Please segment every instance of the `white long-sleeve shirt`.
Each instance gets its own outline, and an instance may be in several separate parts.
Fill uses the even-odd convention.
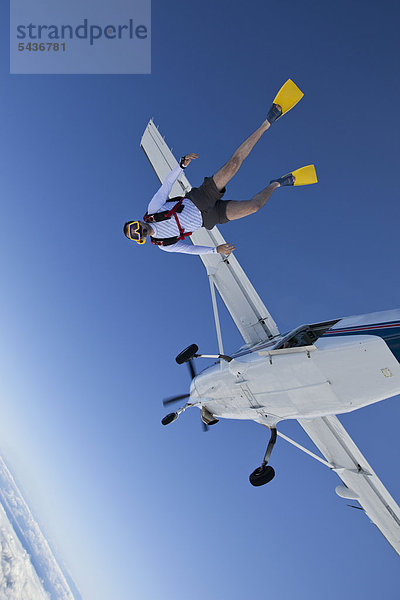
[[[166,178],[160,188],[153,197],[148,206],[148,214],[171,210],[172,204],[165,201],[167,201],[173,185],[178,176],[182,173],[183,169],[178,165]],[[202,227],[202,217],[201,213],[191,200],[185,198],[182,203],[184,207],[181,213],[177,215],[180,223],[184,230],[192,232]],[[216,247],[201,246],[191,244],[189,241],[179,240],[176,243],[168,246],[157,246],[161,249],[168,252],[178,252],[198,255],[218,252]],[[169,219],[169,220],[151,223],[154,233],[154,237],[159,238],[166,238],[180,235],[179,229],[174,218]]]

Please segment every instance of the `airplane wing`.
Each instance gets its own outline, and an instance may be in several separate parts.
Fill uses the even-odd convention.
[[[377,527],[398,554],[400,555],[400,508],[379,479],[346,431],[336,416],[329,416],[312,419],[299,419],[300,424],[343,482],[345,486],[338,486],[335,491],[341,497],[357,501],[371,520]]]
[[[240,332],[245,342],[252,345],[270,339],[280,333],[277,326],[238,262],[232,254],[224,258],[219,254],[200,255],[210,280],[214,284]],[[171,151],[151,119],[142,137],[141,146],[161,183],[178,163]],[[226,242],[216,227],[209,231],[202,227],[189,237],[195,245],[217,246]],[[185,175],[182,174],[175,183],[171,192],[171,197],[182,195],[192,187]]]

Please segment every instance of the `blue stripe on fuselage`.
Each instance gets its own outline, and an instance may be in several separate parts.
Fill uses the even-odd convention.
[[[400,321],[389,321],[387,322],[375,323],[363,325],[355,325],[342,328],[338,327],[327,331],[322,337],[326,336],[333,337],[356,335],[375,335],[384,339],[390,349],[398,361],[400,362]],[[273,343],[270,341],[264,344],[260,344],[252,348],[238,351],[232,355],[235,359],[269,347],[273,347]]]
[[[361,325],[355,325],[342,328],[338,327],[328,331],[323,335],[328,337],[337,336],[362,335],[375,335],[382,338],[386,343],[398,361],[400,362],[400,321],[389,322]]]

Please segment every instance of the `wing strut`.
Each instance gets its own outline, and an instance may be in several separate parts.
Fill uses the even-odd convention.
[[[312,457],[332,470],[338,467],[328,462],[321,458],[317,455],[298,443],[293,440],[287,436],[278,431],[277,430],[277,435],[291,444],[304,452]]]
[[[215,324],[218,343],[219,354],[224,356],[224,351],[221,330],[219,316],[217,303],[215,291],[215,285],[214,281],[213,276],[209,274],[208,276],[209,280],[211,297],[212,301],[214,317]],[[222,369],[222,361],[220,363]]]

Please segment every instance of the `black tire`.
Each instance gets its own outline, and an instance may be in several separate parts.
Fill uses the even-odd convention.
[[[252,485],[257,487],[264,485],[269,482],[274,478],[275,474],[273,467],[265,465],[258,468],[249,476],[249,480]]]
[[[192,344],[183,350],[175,359],[178,364],[182,364],[185,362],[187,362],[194,357],[194,356],[198,351],[198,347],[196,344]]]
[[[171,423],[177,419],[178,418],[178,414],[176,413],[169,413],[163,418],[161,422],[163,425],[167,425]]]

